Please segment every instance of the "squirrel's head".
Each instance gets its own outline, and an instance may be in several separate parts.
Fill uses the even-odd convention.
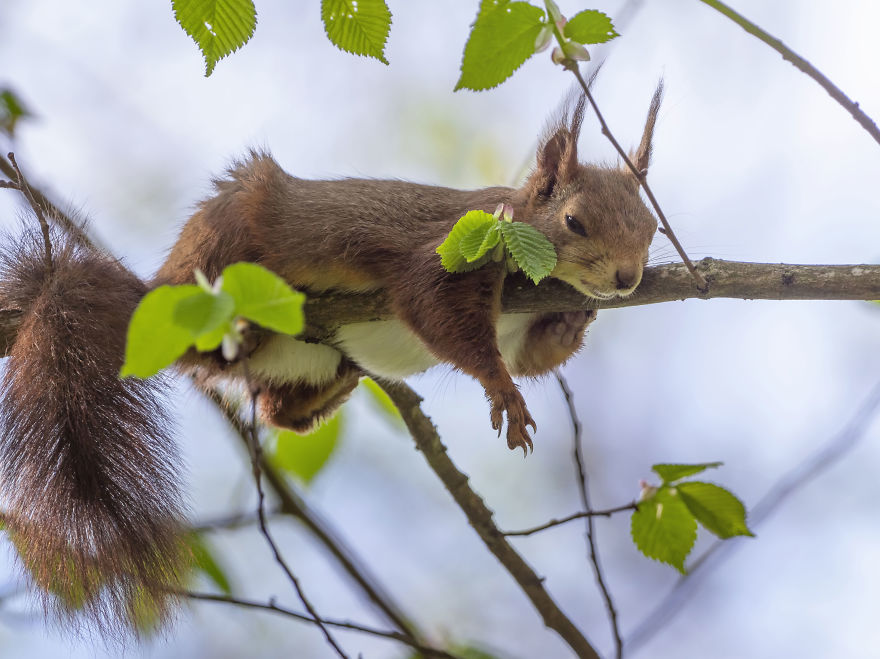
[[[611,167],[580,164],[577,155],[577,141],[584,113],[586,97],[582,95],[553,124],[538,148],[536,167],[522,189],[527,199],[525,219],[544,233],[557,249],[557,264],[551,275],[568,283],[587,296],[602,299],[631,294],[640,282],[649,247],[657,226],[656,218],[640,198],[638,179],[625,167]],[[652,135],[662,95],[662,81],[653,97],[640,145],[630,159],[640,171],[646,171],[650,162]]]

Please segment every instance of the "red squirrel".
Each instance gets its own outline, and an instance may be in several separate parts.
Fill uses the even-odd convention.
[[[546,235],[556,248],[558,260],[552,274],[592,299],[631,295],[639,283],[657,221],[640,198],[638,180],[625,168],[580,164],[576,145],[586,103],[582,96],[550,126],[538,147],[535,168],[520,188],[494,187],[468,191],[390,180],[302,180],[285,173],[269,155],[253,152],[215,183],[216,194],[199,205],[152,282],[144,284],[114,259],[74,246],[71,240],[57,237],[53,270],[47,272],[40,235],[30,234],[0,255],[0,303],[23,311],[23,320],[0,384],[0,487],[11,537],[37,585],[69,608],[82,608],[101,629],[131,622],[144,607],[160,622],[169,611],[169,591],[179,581],[186,559],[180,538],[184,527],[176,453],[162,409],[161,382],[119,378],[128,319],[144,293],[158,285],[192,283],[197,268],[213,281],[227,265],[240,261],[258,262],[309,295],[328,290],[387,291],[395,320],[342,325],[326,343],[311,343],[280,335],[266,335],[247,356],[248,369],[258,385],[261,418],[271,424],[304,433],[343,404],[364,373],[398,379],[444,362],[476,378],[486,390],[492,427],[500,431],[505,415],[509,448],[532,448],[527,426],[536,426],[512,377],[541,375],[563,363],[577,351],[594,312],[501,314],[501,289],[508,270],[503,262],[458,275],[445,271],[436,250],[457,220],[469,210],[493,211],[501,203],[512,206],[515,220],[530,223]],[[215,357],[189,353],[179,365],[212,376],[240,378],[236,364],[225,368]],[[657,88],[634,161],[640,171],[647,170],[662,88]]]

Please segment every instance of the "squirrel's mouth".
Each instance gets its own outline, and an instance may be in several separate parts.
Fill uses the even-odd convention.
[[[597,299],[604,300],[608,300],[617,297],[618,293],[615,292],[611,293],[605,293],[597,291],[588,287],[584,286],[580,289],[586,296]]]

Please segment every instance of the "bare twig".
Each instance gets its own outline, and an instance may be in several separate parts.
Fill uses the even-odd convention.
[[[841,431],[777,480],[770,489],[749,512],[749,524],[752,529],[756,528],[780,508],[783,503],[795,493],[813,482],[815,478],[838,462],[864,438],[867,430],[880,411],[880,382],[878,382],[869,395]],[[665,628],[670,620],[685,608],[681,604],[688,599],[711,568],[716,567],[742,545],[738,537],[713,543],[703,554],[688,566],[688,573],[680,578],[658,605],[646,616],[626,638],[626,647],[634,649],[642,646],[661,629]]]
[[[609,517],[616,513],[628,511],[636,511],[639,505],[635,502],[609,509],[585,511],[579,512],[560,519],[553,519],[546,523],[538,526],[527,529],[515,531],[506,531],[502,534],[508,537],[520,537],[529,536],[548,529],[568,523],[575,520],[590,517]]]
[[[593,513],[589,498],[588,478],[584,465],[582,442],[582,428],[574,405],[572,393],[565,379],[558,370],[554,370],[554,375],[563,394],[569,414],[572,426],[573,456],[577,474],[578,487],[583,507],[587,513]],[[605,602],[615,644],[615,655],[617,659],[622,659],[623,653],[623,645],[620,633],[616,609],[600,563],[595,537],[595,530],[593,520],[594,515],[590,514],[585,516],[586,522],[586,537],[590,559],[596,579]]]
[[[581,74],[577,62],[569,60],[565,67],[572,72],[581,86],[600,123],[602,132],[612,144],[628,168],[636,178],[650,201],[662,225],[663,233],[671,241],[698,287],[699,291],[706,292],[708,285],[704,277],[694,266],[673,231],[652,190],[647,181],[646,172],[639,170],[634,164],[611,132],[593,97],[588,85]]]
[[[329,619],[322,619],[323,623],[328,626],[355,631],[374,636],[400,642],[409,646],[426,656],[437,657],[444,659],[461,659],[455,655],[417,642],[408,635],[398,632],[381,630],[348,621],[344,621]],[[179,595],[194,600],[224,603],[241,607],[268,611],[310,623],[316,622],[311,617],[278,605],[272,600],[266,603],[223,595],[186,591],[174,591]]]
[[[13,152],[9,152],[7,155],[15,176],[11,182],[3,185],[5,187],[17,189],[25,198],[36,216],[40,226],[43,237],[44,247],[45,270],[47,275],[51,275],[54,270],[52,247],[48,222],[45,217],[42,206],[37,201],[31,188],[18,165]]]
[[[364,594],[394,626],[416,642],[423,636],[369,571],[366,565],[317,512],[312,509],[296,490],[271,463],[261,457],[260,470],[280,503],[280,512],[295,518],[302,522],[310,533],[318,540],[362,590]],[[196,386],[215,404],[233,428],[245,447],[250,451],[247,425],[218,391],[196,382]]]
[[[839,104],[850,113],[853,118],[872,136],[874,140],[880,143],[880,130],[875,122],[860,108],[858,103],[853,101],[829,79],[809,62],[789,48],[780,40],[774,37],[746,18],[718,0],[699,0],[726,16],[740,26],[748,33],[754,36],[775,50],[786,60],[815,81]]]
[[[109,252],[93,238],[88,235],[81,225],[76,222],[67,214],[62,211],[42,192],[28,183],[26,186],[33,201],[27,199],[33,208],[35,203],[38,208],[45,209],[50,219],[60,227],[78,243],[83,246],[104,253]],[[11,162],[0,156],[0,172],[11,179],[15,179],[17,169]],[[0,185],[2,187],[18,187]]]
[[[581,659],[598,659],[599,655],[583,634],[563,612],[544,587],[543,581],[507,541],[494,522],[492,513],[481,498],[469,487],[467,476],[460,471],[449,457],[434,425],[420,408],[421,398],[404,383],[378,381],[383,390],[387,393],[399,410],[410,433],[431,468],[440,479],[487,547],[516,581],[542,617],[546,626],[556,632]]]
[[[256,428],[256,406],[259,393],[249,375],[246,360],[243,364],[244,372],[250,394],[250,418],[249,433],[253,474],[258,496],[257,512],[260,530],[271,550],[277,563],[282,569],[295,589],[300,600],[317,625],[323,633],[328,643],[341,658],[347,659],[347,655],[337,643],[308,599],[297,578],[282,556],[277,545],[269,532],[265,514],[264,501],[264,494],[261,482],[261,472],[262,452]]]

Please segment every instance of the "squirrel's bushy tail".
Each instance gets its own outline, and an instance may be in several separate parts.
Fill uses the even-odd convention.
[[[4,308],[19,308],[23,313],[16,339],[10,346],[0,386],[0,506],[11,538],[30,576],[43,593],[46,609],[99,628],[103,634],[153,626],[164,621],[169,611],[169,589],[176,587],[186,558],[181,541],[182,506],[177,452],[162,405],[162,382],[120,378],[128,321],[146,291],[146,285],[114,259],[74,245],[72,241],[55,235],[52,274],[47,273],[40,233],[29,233],[0,254],[0,299]]]

